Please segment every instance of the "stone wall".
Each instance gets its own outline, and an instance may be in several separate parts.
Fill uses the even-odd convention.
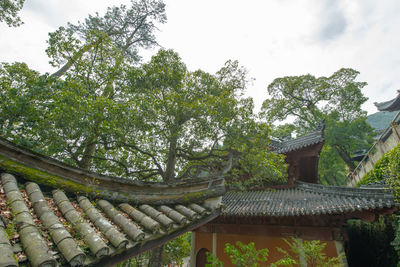
[[[358,165],[351,175],[348,185],[353,186],[363,178],[363,176],[371,170],[376,162],[381,158],[383,154],[387,152],[392,150],[400,141],[400,111],[391,124],[374,144]]]

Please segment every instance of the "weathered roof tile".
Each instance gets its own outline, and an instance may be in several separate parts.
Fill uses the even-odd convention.
[[[223,203],[226,207],[222,213],[222,216],[265,216],[280,217],[310,215],[337,214],[345,212],[359,211],[380,208],[390,208],[396,205],[390,191],[380,188],[355,188],[332,186],[327,186],[296,181],[295,188],[277,189],[270,189],[263,191],[235,192],[228,192],[223,198]]]
[[[398,95],[394,98],[388,101],[378,103],[376,102],[374,103],[378,110],[381,111],[395,111],[400,110],[400,93],[398,90]]]
[[[38,184],[31,182],[25,183],[25,190],[21,190],[14,176],[3,172],[0,187],[0,191],[5,193],[7,200],[6,207],[12,211],[9,215],[8,221],[17,224],[19,239],[12,238],[7,236],[4,223],[0,219],[0,266],[18,266],[14,256],[13,248],[22,243],[23,251],[27,257],[19,257],[19,259],[27,259],[32,266],[83,266],[90,265],[107,266],[118,261],[119,255],[124,255],[135,250],[139,253],[156,245],[167,240],[171,237],[189,230],[194,225],[211,220],[219,214],[219,209],[211,211],[204,207],[204,203],[192,203],[188,206],[180,204],[170,205],[143,204],[136,207],[126,203],[119,203],[120,210],[108,201],[99,198],[96,203],[83,196],[77,196],[76,200],[60,190],[54,190],[51,196],[50,192],[43,192]],[[53,198],[45,197],[49,195]]]
[[[271,141],[270,146],[274,149],[276,153],[284,154],[293,151],[316,144],[320,143],[324,141],[323,132],[323,127],[318,129],[317,129],[303,136],[293,139],[278,141],[277,140]]]

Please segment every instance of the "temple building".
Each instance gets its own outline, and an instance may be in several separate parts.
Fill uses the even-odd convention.
[[[387,127],[387,128],[382,131],[377,139],[371,147],[366,153],[362,153],[362,155],[358,155],[359,162],[355,169],[350,172],[349,177],[349,181],[348,185],[353,186],[359,182],[369,171],[373,169],[374,164],[387,152],[390,151],[400,143],[400,90],[398,90],[397,95],[394,99],[387,101],[379,103],[374,103],[379,111],[394,112],[398,112]]]
[[[357,188],[326,186],[318,184],[317,165],[320,151],[323,145],[323,126],[298,139],[271,142],[271,149],[286,156],[289,178],[286,184],[269,188],[239,192],[232,190],[226,193],[225,179],[221,176],[211,176],[168,183],[142,182],[99,174],[73,167],[18,146],[0,138],[0,263],[0,267],[18,266],[28,262],[33,267],[62,266],[110,266],[152,249],[188,231],[193,231],[192,239],[191,266],[205,266],[205,252],[215,253],[229,267],[229,260],[223,251],[225,244],[240,241],[244,243],[254,242],[257,248],[269,248],[269,261],[274,261],[283,256],[276,251],[276,247],[287,248],[283,239],[292,237],[300,240],[320,240],[327,243],[325,250],[328,256],[336,256],[344,250],[346,220],[355,218],[372,221],[379,215],[393,212],[397,208],[390,191],[382,187]]]
[[[345,228],[347,219],[360,219],[370,221],[375,220],[378,216],[394,212],[397,208],[392,195],[389,190],[379,186],[358,188],[333,186],[325,186],[318,183],[317,167],[319,154],[324,142],[322,126],[314,131],[300,138],[279,142],[274,142],[270,145],[275,151],[286,155],[286,160],[289,165],[288,170],[288,183],[284,185],[244,192],[229,191],[223,197],[222,201],[224,208],[220,216],[195,230],[192,235],[192,245],[191,266],[201,267],[205,266],[206,252],[213,253],[224,262],[224,266],[233,266],[230,262],[228,255],[224,253],[225,243],[235,244],[238,240],[245,244],[253,241],[257,249],[269,248],[268,264],[283,258],[283,254],[277,251],[277,247],[289,250],[288,245],[284,242],[284,238],[295,238],[299,241],[306,240],[320,240],[327,243],[324,252],[330,257],[335,257],[345,252],[345,242],[347,238]],[[300,258],[300,266],[307,266],[304,258]],[[347,262],[344,257],[343,264],[347,267]]]

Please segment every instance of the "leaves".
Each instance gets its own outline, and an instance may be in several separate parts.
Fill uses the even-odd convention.
[[[257,250],[253,241],[245,245],[239,241],[237,241],[235,246],[227,243],[224,250],[229,256],[233,264],[238,267],[258,267],[262,263],[266,262],[268,255],[268,249],[265,248]]]
[[[21,25],[23,23],[18,15],[18,13],[22,8],[24,4],[25,0],[2,0],[0,3],[0,22],[4,22],[10,27],[17,27]]]
[[[309,74],[301,76],[292,76],[275,79],[268,87],[268,92],[271,98],[264,101],[261,115],[269,122],[279,122],[289,119],[294,119],[293,123],[289,123],[276,127],[274,135],[279,138],[290,138],[294,135],[300,136],[315,129],[321,120],[325,120],[325,146],[322,151],[319,167],[320,182],[340,185],[346,182],[346,172],[355,168],[351,156],[354,151],[369,147],[373,141],[372,129],[365,121],[366,112],[361,109],[361,105],[368,99],[362,95],[361,89],[367,84],[363,82],[359,82],[355,80],[359,73],[352,69],[342,68],[329,77],[315,77]]]
[[[175,263],[179,266],[183,266],[183,259],[189,256],[190,254],[191,246],[190,244],[191,232],[188,232],[170,241],[164,245],[164,249],[163,262],[167,264],[171,263]]]
[[[327,244],[328,243],[323,243],[319,240],[305,241],[299,241],[298,239],[292,238],[291,241],[284,239],[285,243],[289,246],[289,251],[285,250],[281,248],[277,248],[278,251],[284,254],[284,257],[280,260],[271,265],[274,266],[292,266],[300,264],[300,258],[303,256],[308,266],[319,267],[338,267],[345,266],[342,264],[342,260],[345,255],[343,254],[336,257],[328,257],[325,252],[323,252]]]

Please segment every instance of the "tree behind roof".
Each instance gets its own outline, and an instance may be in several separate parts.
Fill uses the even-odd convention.
[[[268,93],[271,98],[264,101],[262,109],[263,116],[270,122],[281,122],[289,118],[295,118],[292,124],[295,128],[295,133],[300,136],[316,128],[319,121],[325,119],[326,123],[325,136],[325,145],[321,153],[319,168],[320,177],[321,181],[336,184],[342,184],[346,181],[345,173],[354,169],[355,165],[351,158],[351,153],[362,148],[368,148],[372,142],[372,129],[365,121],[366,112],[361,109],[361,105],[368,99],[362,95],[361,89],[367,84],[363,82],[357,82],[356,77],[360,73],[352,69],[342,68],[329,77],[315,77],[309,74],[301,76],[291,76],[275,79],[268,87]]]

